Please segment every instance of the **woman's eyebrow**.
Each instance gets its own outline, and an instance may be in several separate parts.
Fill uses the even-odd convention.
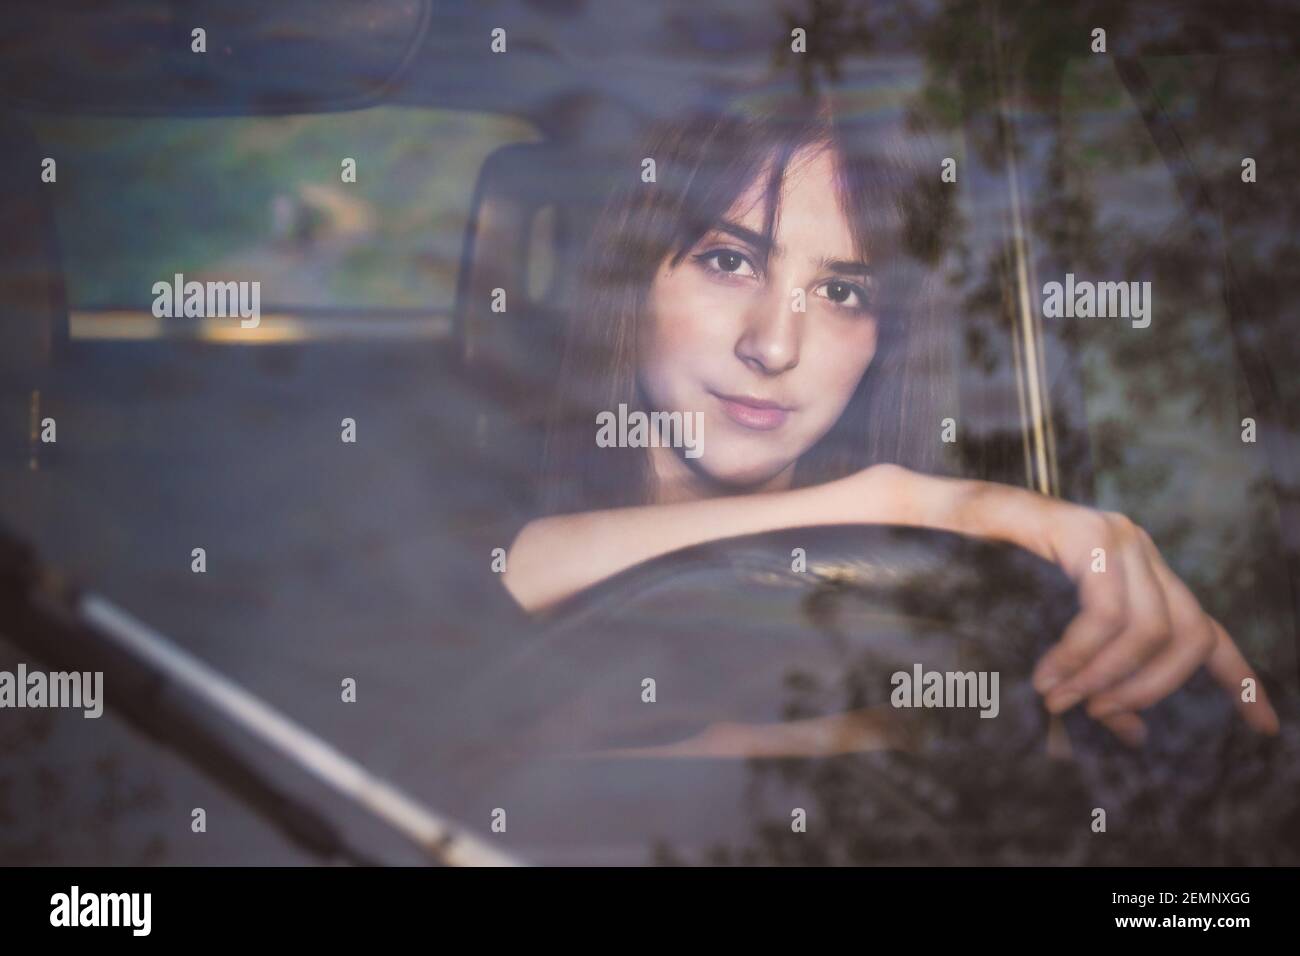
[[[781,254],[781,247],[765,236],[758,232],[747,228],[729,220],[720,220],[713,227],[714,231],[725,233],[737,238],[746,243],[765,256],[771,253]]]
[[[873,272],[867,263],[855,260],[832,259],[824,257],[817,261],[817,268],[836,273],[869,276]]]

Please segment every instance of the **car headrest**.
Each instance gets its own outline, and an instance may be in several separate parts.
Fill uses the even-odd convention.
[[[562,358],[565,325],[587,240],[619,165],[609,154],[576,145],[536,144],[507,145],[490,155],[481,169],[472,205],[458,286],[455,326],[463,370],[480,403],[474,438],[479,451],[517,475],[521,495],[536,486],[545,421]]]

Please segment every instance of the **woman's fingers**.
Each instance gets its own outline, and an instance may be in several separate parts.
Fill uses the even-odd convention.
[[[1258,677],[1221,626],[1207,615],[1202,614],[1209,639],[1208,661],[1200,645],[1190,642],[1176,643],[1173,648],[1127,681],[1090,701],[1087,711],[1094,718],[1104,720],[1150,706],[1174,691],[1204,662],[1212,675],[1228,691],[1245,720],[1258,731],[1272,735],[1279,731],[1279,719]],[[1246,679],[1254,681],[1254,700],[1243,699]]]
[[[1116,687],[1091,699],[1087,708],[1088,715],[1098,719],[1122,712],[1138,710],[1151,706],[1169,695],[1184,683],[1204,661],[1205,657],[1200,645],[1194,642],[1175,642],[1168,651]]]
[[[1045,696],[1046,709],[1058,714],[1086,699],[1088,713],[1130,745],[1140,745],[1147,731],[1135,711],[1153,705],[1181,686],[1204,662],[1217,681],[1229,691],[1247,722],[1262,733],[1277,734],[1280,721],[1259,680],[1227,633],[1202,608],[1186,585],[1171,571],[1147,533],[1122,515],[1091,512],[1086,518],[1060,523],[1053,554],[1079,586],[1080,610],[1059,641],[1034,668],[1033,686]],[[1109,560],[1104,570],[1097,559],[1099,547]],[[1253,680],[1254,696],[1243,693]]]
[[[1123,711],[1140,709],[1154,704],[1181,686],[1210,655],[1216,640],[1209,618],[1184,583],[1170,570],[1145,532],[1140,532],[1141,547],[1155,587],[1160,589],[1168,611],[1168,628],[1171,638],[1157,654],[1132,671],[1125,679],[1090,695],[1088,713],[1096,719]]]
[[[1087,566],[1074,574],[1079,590],[1080,611],[1069,623],[1060,641],[1045,654],[1034,670],[1032,682],[1037,692],[1046,695],[1061,685],[1081,669],[1110,641],[1122,632],[1128,619],[1128,599],[1124,581],[1122,555],[1117,554],[1109,570],[1115,575],[1108,578],[1106,573],[1094,573]]]
[[[1280,722],[1262,683],[1222,626],[1213,618],[1207,615],[1216,639],[1207,663],[1207,670],[1233,697],[1234,703],[1248,724],[1263,733],[1275,735],[1279,732]],[[1253,701],[1244,700],[1244,682],[1248,679],[1252,680],[1255,692]]]
[[[1166,650],[1171,642],[1172,626],[1169,605],[1162,584],[1137,538],[1133,536],[1122,550],[1122,565],[1118,570],[1123,574],[1128,612],[1123,630],[1100,649],[1086,664],[1056,687],[1046,698],[1048,711],[1059,713],[1123,681]],[[1107,573],[1115,573],[1116,568],[1110,568]]]
[[[1128,677],[1100,693],[1092,695],[1087,710],[1089,715],[1105,723],[1156,703],[1179,688],[1203,662],[1212,675],[1233,696],[1235,704],[1249,724],[1259,731],[1270,734],[1278,733],[1279,720],[1258,677],[1220,624],[1205,612],[1189,589],[1171,570],[1146,532],[1138,528],[1137,533],[1150,570],[1162,590],[1167,604],[1173,639],[1164,651],[1152,658]],[[1254,700],[1244,700],[1245,681],[1254,681]]]

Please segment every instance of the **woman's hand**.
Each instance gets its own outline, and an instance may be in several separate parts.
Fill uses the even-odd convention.
[[[638,563],[706,541],[792,527],[844,523],[915,525],[1008,541],[1062,566],[1078,587],[1081,609],[1057,645],[1040,660],[1032,680],[1056,714],[1086,700],[1088,713],[1135,746],[1146,734],[1138,711],[1169,695],[1203,663],[1229,692],[1248,723],[1264,733],[1277,733],[1278,719],[1259,680],[1231,640],[1166,565],[1147,534],[1122,515],[1100,512],[1006,485],[932,477],[893,465],[877,465],[822,485],[790,490],[542,518],[527,525],[509,548],[504,585],[526,611],[536,612]],[[1243,679],[1255,679],[1257,701],[1241,701]],[[1105,552],[1105,571],[1094,571],[1094,550]]]
[[[1039,662],[1033,676],[1034,687],[1045,696],[1046,709],[1057,715],[1086,700],[1086,712],[1131,745],[1140,745],[1147,731],[1138,713],[1176,690],[1203,664],[1229,694],[1247,722],[1261,733],[1276,734],[1280,724],[1262,684],[1222,626],[1205,612],[1185,584],[1169,569],[1147,532],[1122,514],[1093,510],[1019,489],[982,482],[965,484],[951,522],[956,530],[1013,541],[1059,564],[1077,585],[1081,609],[1058,642]],[[1249,677],[1255,683],[1256,701],[1242,701],[1243,681]]]

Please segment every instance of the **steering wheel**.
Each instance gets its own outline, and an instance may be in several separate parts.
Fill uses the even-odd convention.
[[[527,749],[626,753],[687,740],[720,724],[731,728],[813,720],[870,709],[909,729],[902,736],[912,740],[919,724],[947,733],[960,726],[994,740],[1013,722],[1021,733],[1045,734],[1048,720],[1027,679],[1041,653],[1057,640],[1078,606],[1073,585],[1059,568],[1015,546],[930,529],[877,525],[826,525],[794,528],[709,542],[667,554],[624,571],[563,603],[539,619],[535,629],[474,688],[475,698],[511,702],[499,711],[498,729]],[[998,706],[927,707],[921,687],[933,672],[997,676]],[[515,682],[511,689],[487,687],[500,679]]]
[[[475,821],[491,808],[510,808],[510,839],[540,860],[616,859],[642,863],[655,840],[698,854],[718,845],[761,847],[769,834],[789,832],[791,808],[803,808],[821,820],[858,815],[834,831],[873,859],[981,859],[983,809],[995,805],[1003,816],[1038,815],[1025,840],[1043,842],[1043,833],[1074,832],[1063,824],[1084,800],[1047,750],[1049,720],[1028,679],[1037,660],[1078,609],[1074,586],[1059,568],[1014,546],[928,529],[888,526],[837,525],[795,528],[710,542],[642,563],[576,596],[509,638],[490,672],[468,681],[445,718],[457,722],[454,748],[429,756],[444,768],[439,803]],[[999,674],[996,717],[981,707],[895,707],[894,676],[927,672]],[[1103,729],[1076,710],[1064,718],[1070,745],[1078,755],[1111,746]],[[836,842],[825,832],[806,846],[829,847]],[[788,748],[790,728],[813,729]],[[835,747],[846,730],[858,745]],[[826,752],[801,747],[831,740]]]

